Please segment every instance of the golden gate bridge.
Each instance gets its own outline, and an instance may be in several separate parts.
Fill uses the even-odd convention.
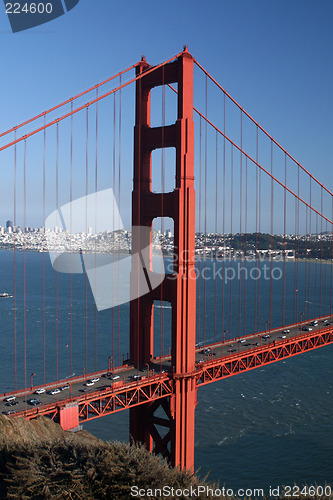
[[[145,59],[85,91],[1,134],[1,152],[6,186],[11,186],[4,198],[13,211],[13,356],[11,369],[14,387],[0,396],[2,412],[31,419],[44,415],[58,422],[66,430],[75,428],[82,422],[128,409],[130,416],[130,436],[182,469],[193,470],[196,397],[199,387],[333,343],[332,308],[332,236],[333,194],[298,162],[245,111],[184,47],[183,51],[165,62],[151,67]],[[101,278],[97,278],[99,246],[90,236],[97,231],[102,211],[105,216],[132,219],[129,266],[130,299],[128,333],[122,325],[120,302],[111,309],[108,345],[99,347],[98,292]],[[40,359],[44,379],[34,385],[29,339],[32,326],[27,306],[29,283],[26,255],[31,248],[27,223],[37,207],[44,219],[38,234],[42,242],[42,273]],[[76,343],[83,344],[85,365],[82,374],[64,378],[62,367],[62,325],[58,318],[62,290],[60,257],[67,254],[69,301],[66,327],[68,371],[74,374]],[[82,309],[84,335],[77,339],[74,309],[73,277],[79,260],[83,265],[85,298]],[[46,268],[47,249],[54,254],[55,292],[55,325],[49,331]],[[154,267],[153,234],[160,234],[159,251],[166,252],[165,223],[173,225],[168,272]],[[121,240],[112,249],[112,266],[119,279],[113,277],[105,294],[117,295],[123,284],[119,266],[124,255]],[[93,194],[110,185],[120,213],[103,206],[98,208]],[[90,221],[88,201],[82,203],[79,215],[81,232],[79,244],[75,243],[76,226],[75,201],[79,196],[95,200],[94,221]],[[207,259],[219,266],[213,286],[207,286]],[[57,229],[52,232],[45,221],[53,208]],[[129,134],[130,110],[135,107],[134,141]],[[121,354],[121,337],[129,337],[129,355]],[[133,159],[133,187],[124,173]],[[167,326],[163,305],[169,303],[172,315]],[[91,290],[96,303],[92,314],[89,304]],[[267,284],[260,277],[264,265],[268,273]],[[94,263],[88,280],[88,253]],[[233,280],[237,264],[241,269],[237,281]],[[105,363],[101,369],[98,350],[102,352]],[[17,266],[22,250],[23,268]],[[54,370],[48,368],[52,356]],[[123,234],[120,222],[116,232]],[[161,306],[158,318],[156,304]],[[286,271],[293,277],[288,282]]]

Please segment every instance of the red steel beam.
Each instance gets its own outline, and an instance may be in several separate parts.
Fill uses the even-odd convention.
[[[164,374],[132,383],[114,389],[108,388],[103,391],[97,391],[78,398],[72,398],[20,412],[12,415],[12,417],[22,416],[28,420],[41,416],[45,416],[54,420],[59,420],[60,411],[73,403],[78,405],[80,422],[87,421],[107,415],[136,407],[146,408],[147,415],[151,417],[149,423],[149,429],[154,441],[154,449],[170,459],[167,446],[172,441],[173,411],[170,401],[175,394],[175,385],[169,374]],[[199,369],[195,370],[188,375],[188,380],[195,380],[196,387],[199,387],[282,360],[328,345],[333,343],[333,327],[314,332],[310,332],[285,340],[277,341],[273,344],[250,349],[241,353],[229,355],[202,363]],[[162,439],[154,424],[164,426],[170,430]],[[165,410],[166,418],[162,419],[154,416],[154,412],[159,406]]]
[[[333,328],[326,328],[316,332],[309,332],[287,340],[276,341],[270,344],[250,349],[250,350],[211,360],[202,363],[196,377],[198,386],[204,385],[219,380],[269,364],[333,343]]]

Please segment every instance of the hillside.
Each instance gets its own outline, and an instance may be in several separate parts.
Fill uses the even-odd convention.
[[[149,453],[143,447],[120,443],[105,443],[84,431],[73,433],[63,431],[59,425],[43,417],[29,421],[17,418],[0,417],[0,498],[31,499],[104,499],[127,500],[131,498],[130,491],[131,486],[158,488],[167,485],[177,488],[188,487],[195,484],[194,478],[175,469],[169,468],[165,461]]]
[[[194,476],[181,472],[177,469],[169,467],[164,460],[147,452],[143,447],[126,443],[106,443],[94,437],[84,430],[74,433],[63,431],[59,425],[44,417],[29,421],[23,419],[0,416],[0,499],[53,499],[57,500],[68,499],[93,500],[105,499],[116,500],[129,500],[133,498],[155,499],[184,498],[208,499],[217,498],[234,499],[203,493],[198,495],[197,490],[198,485],[208,487],[206,482]],[[150,494],[147,490],[163,489],[166,484],[169,488],[167,494]],[[333,500],[332,496],[310,497],[300,496],[302,500],[310,499],[315,500]],[[181,496],[178,491],[192,488],[197,492],[193,495]],[[136,491],[137,495],[131,495],[131,487],[136,487]],[[142,487],[148,494],[137,494]],[[219,486],[209,485],[213,490]],[[172,488],[175,494],[171,495]],[[261,495],[260,500],[265,500]]]

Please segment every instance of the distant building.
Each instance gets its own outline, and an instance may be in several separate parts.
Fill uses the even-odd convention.
[[[11,220],[7,220],[6,223],[6,227],[8,230],[9,226],[12,230],[13,228],[13,222]]]

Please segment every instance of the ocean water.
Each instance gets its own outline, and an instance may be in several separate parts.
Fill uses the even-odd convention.
[[[333,483],[333,367],[333,346],[329,346],[200,388],[196,411],[195,466],[202,478],[208,473],[210,479],[235,490],[239,488],[263,488],[267,494],[269,486]],[[73,275],[57,274],[53,271],[47,254],[0,251],[0,290],[12,293],[16,287],[16,310],[13,298],[0,300],[0,377],[1,393],[15,388],[15,377],[18,388],[30,383],[30,374],[35,373],[33,383],[37,384],[79,373],[106,368],[108,356],[113,356],[116,365],[128,351],[129,307],[126,303],[118,309],[96,312],[91,291],[84,275]],[[282,323],[283,285],[285,281],[285,324],[298,320],[302,312],[304,319],[331,313],[332,266],[324,264],[299,263],[297,271],[295,264],[274,263],[274,267],[285,273],[285,278],[274,280],[273,287],[262,277],[259,288],[251,277],[246,281],[244,270],[241,281],[220,279],[217,271],[226,264],[204,260],[197,263],[198,276],[206,267],[206,276],[215,272],[216,280],[197,279],[197,342],[202,344],[220,339],[223,334],[233,337],[253,332],[256,325],[263,331],[269,320],[272,328]],[[128,440],[128,411],[120,413],[85,423],[84,428],[104,440]],[[170,329],[171,309],[167,303],[157,303],[154,310],[156,354],[167,352],[170,345]],[[259,322],[256,314],[255,298],[260,293]],[[239,263],[233,262],[229,266],[237,275]],[[256,263],[246,263],[248,272]],[[265,263],[261,263],[259,269],[263,273]],[[14,273],[14,258],[16,262],[16,277]],[[269,308],[271,301],[273,306],[271,314]],[[295,300],[295,283],[298,291]]]

